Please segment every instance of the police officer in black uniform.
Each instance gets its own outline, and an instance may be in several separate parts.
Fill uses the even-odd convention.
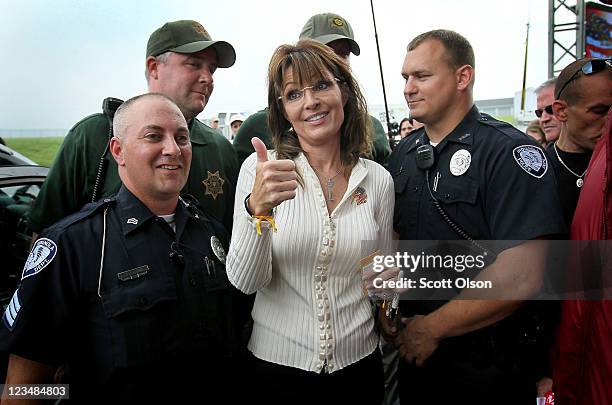
[[[555,180],[545,155],[536,143],[511,126],[479,112],[473,103],[474,55],[470,44],[464,37],[452,31],[438,30],[422,34],[410,42],[402,73],[406,81],[404,93],[413,117],[426,125],[401,142],[391,156],[389,169],[394,178],[396,194],[394,226],[401,240],[442,240],[473,239],[505,241],[492,257],[493,263],[480,272],[479,277],[495,280],[493,296],[499,297],[511,292],[514,300],[462,300],[465,290],[449,301],[402,301],[403,330],[384,323],[385,331],[393,337],[402,357],[399,382],[401,402],[409,404],[484,403],[528,403],[534,401],[536,377],[529,368],[517,360],[516,353],[522,351],[518,337],[530,333],[528,323],[522,316],[521,302],[539,289],[544,266],[545,250],[536,239],[563,232],[563,219],[555,193]]]
[[[201,211],[193,198],[178,196],[189,174],[191,151],[188,127],[179,109],[170,99],[158,94],[146,94],[127,101],[116,113],[111,150],[118,164],[123,185],[115,196],[91,204],[47,229],[36,242],[25,266],[22,279],[0,324],[0,349],[11,353],[6,384],[51,382],[54,367],[63,364],[68,366],[71,398],[86,402],[177,399],[198,396],[202,403],[233,403],[224,384],[231,369],[236,340],[232,314],[233,291],[227,279],[224,266],[228,240],[223,226]]]

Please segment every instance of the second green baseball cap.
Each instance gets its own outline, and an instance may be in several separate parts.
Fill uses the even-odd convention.
[[[351,51],[357,57],[360,53],[360,47],[354,39],[354,34],[351,26],[345,19],[338,15],[333,13],[323,13],[312,16],[305,24],[300,34],[299,39],[308,38],[326,44],[339,39],[346,39],[350,43]]]
[[[225,41],[213,41],[210,35],[200,23],[192,20],[181,20],[166,23],[152,33],[147,44],[147,56],[157,56],[168,51],[180,53],[195,53],[211,47],[216,50],[218,66],[224,68],[232,66],[235,62],[236,56],[235,51],[232,45]]]

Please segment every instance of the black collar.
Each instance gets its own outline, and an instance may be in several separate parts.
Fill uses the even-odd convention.
[[[152,220],[156,220],[157,216],[153,213],[135,196],[122,184],[116,196],[118,211],[118,216],[120,220],[124,235],[126,235],[138,229],[146,223]],[[175,212],[176,234],[180,236],[188,219],[194,217],[194,214],[186,208],[186,204],[179,200]]]

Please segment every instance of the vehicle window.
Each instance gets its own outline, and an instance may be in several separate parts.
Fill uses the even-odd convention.
[[[0,256],[2,260],[2,266],[0,266],[0,304],[6,304],[15,288],[28,255],[30,246],[32,233],[27,224],[27,215],[33,204],[40,190],[39,185],[18,185],[14,186],[0,187]]]

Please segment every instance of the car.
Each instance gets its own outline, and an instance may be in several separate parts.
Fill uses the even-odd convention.
[[[27,227],[27,216],[48,173],[48,168],[37,165],[34,161],[5,145],[0,144],[0,255],[3,259],[3,265],[0,271],[0,304],[6,304],[7,294],[11,294],[15,287],[29,251],[32,233]]]
[[[32,233],[27,224],[27,216],[49,171],[47,167],[40,166],[30,159],[5,146],[0,143],[0,256],[2,260],[2,266],[0,266],[0,318],[4,312],[21,277],[22,270],[29,253],[31,243]],[[0,353],[0,381],[4,381],[7,359],[6,353]]]
[[[3,264],[0,269],[0,311],[8,303],[19,279],[24,264],[28,256],[31,242],[32,232],[27,225],[27,216],[49,171],[47,167],[37,165],[34,161],[4,145],[0,144],[0,257],[2,257]]]
[[[41,166],[26,165],[0,166],[0,257],[2,257],[3,263],[0,273],[0,303],[5,304],[6,294],[12,294],[24,264],[29,252],[32,234],[27,225],[27,216],[47,175],[49,169]]]
[[[36,163],[27,157],[0,143],[0,166],[5,165],[36,165]]]
[[[3,262],[0,272],[0,309],[8,303],[20,277],[21,271],[29,253],[32,232],[27,225],[27,216],[47,175],[49,169],[41,166],[23,165],[19,166],[0,166],[0,256]]]

